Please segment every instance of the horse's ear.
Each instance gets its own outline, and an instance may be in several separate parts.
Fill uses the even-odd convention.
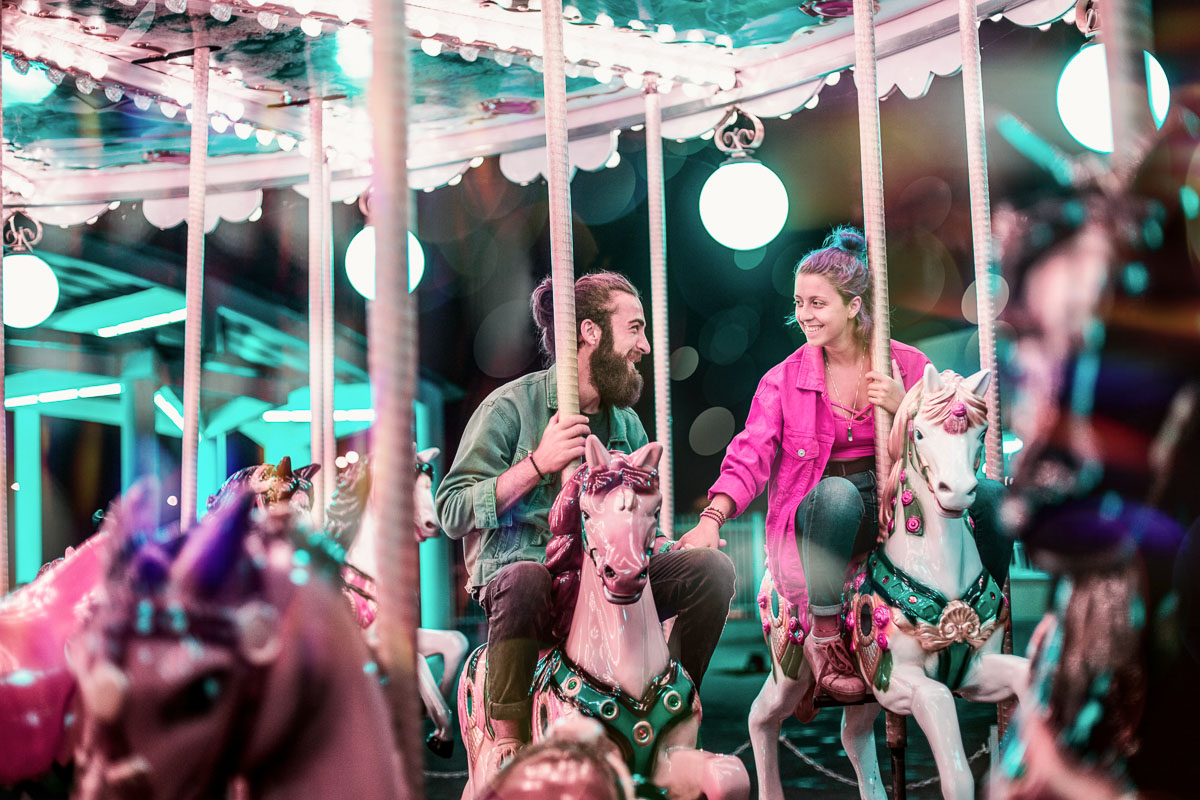
[[[611,456],[595,435],[589,435],[586,440],[585,449],[586,462],[588,466],[592,471],[601,470],[607,468],[611,461]]]
[[[964,379],[963,386],[973,394],[979,397],[983,397],[990,383],[990,370],[984,369]]]
[[[225,503],[209,513],[189,533],[188,541],[170,569],[170,582],[177,585],[183,592],[211,596],[219,590],[226,579],[235,572],[234,567],[242,553],[243,539],[251,527],[251,515],[258,495],[251,492],[241,492],[234,502]]]
[[[922,377],[922,383],[923,393],[927,396],[943,388],[943,383],[939,374],[932,363],[926,363]]]
[[[629,458],[630,462],[639,469],[646,470],[651,470],[656,469],[663,453],[663,446],[657,442],[651,442],[634,451]]]
[[[322,466],[318,463],[313,463],[299,468],[294,471],[295,477],[311,482],[313,476],[315,476],[320,470]]]
[[[416,453],[416,459],[418,463],[425,464],[430,463],[440,455],[440,449],[436,447],[432,447],[420,451]]]
[[[292,477],[292,469],[290,456],[283,456],[275,469],[275,473],[278,478],[285,479]]]

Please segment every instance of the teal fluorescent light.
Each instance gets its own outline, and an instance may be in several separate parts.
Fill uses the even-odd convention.
[[[122,385],[118,383],[109,383],[77,388],[72,388],[6,398],[4,404],[6,409],[18,408],[32,405],[67,401],[84,398],[92,398],[116,395],[122,393]]]
[[[160,313],[137,319],[99,328],[95,331],[97,335],[104,338],[109,338],[121,335],[183,321],[186,317],[186,308],[182,308],[171,311]]]
[[[182,430],[184,426],[184,420],[182,415],[177,408],[158,391],[154,396],[154,401],[157,407],[175,424]]]
[[[282,409],[273,409],[263,412],[262,417],[263,422],[308,423],[312,421],[311,411],[307,409],[286,410]],[[373,422],[375,418],[374,409],[351,409],[335,410],[333,416],[334,422]]]
[[[1002,446],[1002,452],[1007,455],[1010,455],[1020,451],[1023,447],[1023,442],[1020,438],[1013,436],[1014,437],[1004,439]]]

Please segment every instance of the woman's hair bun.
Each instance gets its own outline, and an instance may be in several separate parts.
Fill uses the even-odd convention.
[[[824,247],[835,246],[849,253],[856,255],[866,254],[866,241],[862,232],[851,226],[839,226],[825,240]]]

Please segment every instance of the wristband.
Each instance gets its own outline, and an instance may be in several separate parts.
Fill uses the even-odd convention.
[[[538,475],[540,479],[544,480],[546,476],[540,469],[534,460],[532,453],[529,453],[528,459],[531,464],[534,468]]]
[[[700,514],[701,517],[706,517],[717,523],[719,529],[727,520],[726,515],[718,509],[710,505],[703,510]]]

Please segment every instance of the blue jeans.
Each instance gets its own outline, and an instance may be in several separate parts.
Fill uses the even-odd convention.
[[[814,616],[826,616],[840,613],[845,570],[852,559],[867,554],[876,542],[878,522],[875,470],[870,470],[842,477],[834,476],[822,478],[800,503],[795,518],[798,546],[805,574],[811,611]],[[976,544],[984,567],[1002,585],[1007,575],[1013,540],[1000,529],[998,511],[1004,488],[997,480],[980,479],[971,513],[976,522],[975,533]]]

